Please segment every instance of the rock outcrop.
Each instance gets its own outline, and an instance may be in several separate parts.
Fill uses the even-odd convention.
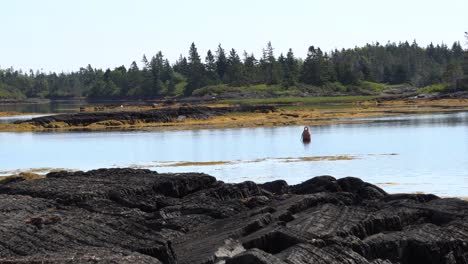
[[[85,172],[52,172],[43,179],[0,183],[0,263],[224,263],[228,264],[271,263],[291,264],[304,263],[370,263],[374,264],[409,263],[468,263],[468,202],[455,199],[442,199],[434,195],[416,194],[388,194],[380,188],[356,178],[336,179],[330,176],[317,177],[298,185],[290,186],[283,181],[260,184],[249,182],[229,184],[218,181],[212,176],[197,173],[175,174],[160,174],[147,170],[121,169],[102,169]]]
[[[271,111],[275,111],[275,107],[268,105],[241,105],[243,106],[223,107],[189,106],[172,107],[142,111],[121,111],[99,112],[87,112],[71,114],[64,114],[41,117],[34,118],[30,120],[20,121],[14,122],[17,124],[29,124],[46,128],[53,128],[54,124],[58,123],[76,127],[79,126],[87,126],[93,124],[100,124],[100,122],[112,122],[117,125],[126,124],[134,124],[138,122],[147,123],[164,123],[176,121],[182,117],[196,119],[206,119],[215,116],[219,116],[234,112],[262,112],[267,113]]]

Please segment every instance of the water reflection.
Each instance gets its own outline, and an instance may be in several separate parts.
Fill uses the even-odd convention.
[[[14,116],[0,117],[0,124],[11,123],[22,120],[28,120],[37,117],[46,116],[44,115],[38,114],[40,115],[30,115]]]

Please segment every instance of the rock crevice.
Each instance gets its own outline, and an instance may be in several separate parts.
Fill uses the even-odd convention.
[[[214,177],[202,173],[162,174],[147,170],[123,169],[101,169],[85,172],[55,172],[40,180],[0,182],[0,263],[220,263],[287,263],[367,263],[380,264],[439,263],[443,264],[468,263],[468,203],[457,199],[443,199],[433,195],[403,194],[388,194],[380,188],[356,178],[336,179],[330,176],[321,176],[293,186],[281,181],[259,184],[248,182],[229,184],[217,181]]]

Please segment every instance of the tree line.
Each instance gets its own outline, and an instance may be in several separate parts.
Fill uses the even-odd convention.
[[[415,41],[411,43],[406,42],[381,44],[375,43],[349,49],[344,49],[325,52],[318,47],[310,46],[306,58],[302,59],[295,56],[291,49],[285,54],[276,55],[270,41],[266,46],[259,58],[245,51],[241,54],[234,49],[226,50],[220,45],[213,51],[209,50],[203,58],[198,52],[196,45],[192,42],[187,56],[181,56],[172,65],[161,51],[150,58],[143,56],[140,66],[134,61],[127,67],[123,66],[104,70],[94,68],[90,65],[75,72],[65,73],[24,72],[12,68],[0,69],[0,97],[35,97],[58,98],[80,97],[97,98],[153,98],[178,95],[189,96],[196,90],[205,86],[222,85],[237,87],[261,84],[278,85],[287,90],[301,85],[325,86],[331,83],[338,83],[344,85],[358,85],[363,81],[391,84],[406,84],[419,87],[435,84],[444,83],[457,89],[456,85],[468,71],[467,54],[458,41],[449,46],[442,44],[431,44],[426,47],[421,47]]]

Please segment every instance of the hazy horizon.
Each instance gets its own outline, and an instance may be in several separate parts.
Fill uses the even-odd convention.
[[[133,60],[140,64],[144,53],[148,58],[160,51],[173,63],[181,54],[186,56],[191,43],[194,41],[203,60],[208,49],[214,51],[219,43],[227,50],[234,48],[240,53],[254,53],[258,59],[268,40],[272,42],[276,56],[292,48],[296,56],[304,58],[308,47],[313,45],[325,51],[362,46],[367,43],[408,42],[417,41],[420,46],[426,46],[430,43],[451,45],[458,40],[465,47],[463,33],[468,30],[468,21],[464,20],[463,11],[468,8],[468,1],[453,0],[440,3],[433,1],[418,1],[407,2],[400,0],[380,4],[370,0],[346,1],[290,1],[286,4],[276,1],[238,1],[234,4],[212,0],[193,2],[187,0],[169,1],[154,1],[144,0],[136,2],[122,0],[118,1],[69,1],[49,0],[43,1],[22,0],[3,3],[0,21],[5,26],[0,53],[0,68],[12,67],[26,71],[30,69],[60,72],[71,72],[90,64],[96,68],[114,68],[121,65],[129,66]]]

